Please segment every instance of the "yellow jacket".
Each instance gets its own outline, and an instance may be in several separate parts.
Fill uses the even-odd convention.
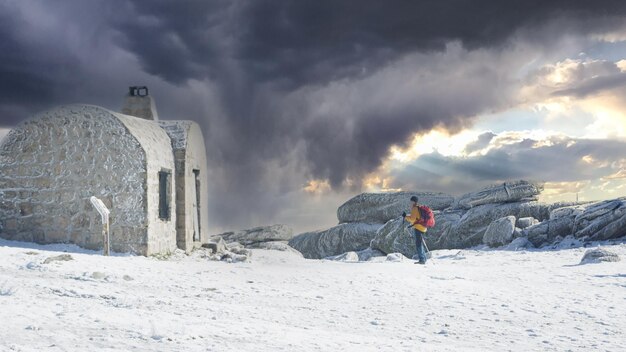
[[[426,227],[420,224],[414,223],[422,218],[419,210],[417,206],[413,206],[410,215],[409,215],[405,217],[405,220],[411,224],[413,224],[413,227],[419,231],[424,233],[428,230],[427,229]]]

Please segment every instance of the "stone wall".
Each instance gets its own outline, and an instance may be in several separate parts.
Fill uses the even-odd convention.
[[[207,169],[205,145],[200,127],[196,123],[189,121],[160,121],[160,125],[164,128],[171,139],[175,157],[176,167],[176,192],[177,214],[177,246],[187,252],[208,241],[208,214]],[[196,204],[195,186],[196,178],[194,170],[199,170],[200,189],[198,191],[200,195],[200,203]],[[199,222],[196,227],[194,222],[194,212],[199,212]],[[194,240],[194,233],[196,228],[200,231],[198,239]],[[194,204],[200,208],[195,209]]]
[[[148,225],[145,213],[145,155],[136,139],[132,137],[122,123],[106,110],[97,107],[76,105],[57,108],[24,122],[9,133],[0,148],[0,236],[8,239],[44,243],[71,242],[86,248],[96,249],[102,248],[101,219],[88,199],[93,195],[98,196],[112,210],[111,225],[111,242],[113,250],[142,252],[145,248],[147,239],[141,225]]]
[[[145,180],[147,187],[146,193],[147,225],[147,247],[145,255],[175,251],[176,247],[176,212],[175,189],[175,170],[174,157],[171,147],[171,142],[166,132],[161,128],[157,122],[141,119],[130,116],[113,113],[121,121],[139,142],[145,154],[146,166]],[[162,171],[167,171],[171,173],[170,188],[171,192],[170,207],[170,218],[166,220],[159,218],[159,179],[158,174]]]
[[[173,157],[166,134],[153,122],[113,113],[100,107],[85,105],[72,105],[57,108],[40,114],[18,126],[7,135],[0,146],[0,236],[7,239],[43,243],[74,243],[82,247],[93,249],[102,249],[101,218],[88,199],[93,195],[100,198],[111,211],[111,250],[147,254],[175,249],[173,218],[170,223],[158,220],[158,178],[156,168],[167,167],[173,170]]]

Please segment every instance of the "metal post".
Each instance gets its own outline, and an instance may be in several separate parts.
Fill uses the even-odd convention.
[[[110,244],[109,225],[108,218],[107,216],[107,220],[103,227],[103,240],[104,246],[103,251],[105,256],[109,256],[110,254]]]
[[[94,196],[93,195],[90,199],[93,206],[94,206],[101,216],[103,228],[102,232],[103,234],[103,255],[108,256],[110,255],[110,245],[109,222],[109,216],[110,212],[108,208],[104,204],[102,201]]]

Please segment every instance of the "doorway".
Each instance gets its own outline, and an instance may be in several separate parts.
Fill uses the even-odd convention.
[[[194,232],[193,237],[193,241],[197,242],[200,241],[201,221],[201,211],[200,200],[201,198],[200,170],[195,169],[193,170],[194,178],[194,182],[192,183],[193,191],[193,210],[192,208],[193,216],[193,230]]]

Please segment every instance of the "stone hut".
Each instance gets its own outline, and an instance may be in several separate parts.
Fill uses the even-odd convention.
[[[100,249],[103,245],[101,218],[90,202],[91,195],[100,198],[111,211],[110,224],[110,241],[112,250],[147,255],[170,252],[178,248],[188,251],[206,241],[208,237],[206,177],[206,160],[203,137],[198,124],[187,121],[156,121],[156,113],[138,117],[113,112],[101,107],[88,105],[71,105],[56,108],[39,114],[10,131],[0,144],[0,237],[11,240],[45,243],[72,243],[88,249]],[[143,98],[148,107],[145,111],[154,110],[154,103],[145,90],[147,96],[131,97],[136,108]]]

